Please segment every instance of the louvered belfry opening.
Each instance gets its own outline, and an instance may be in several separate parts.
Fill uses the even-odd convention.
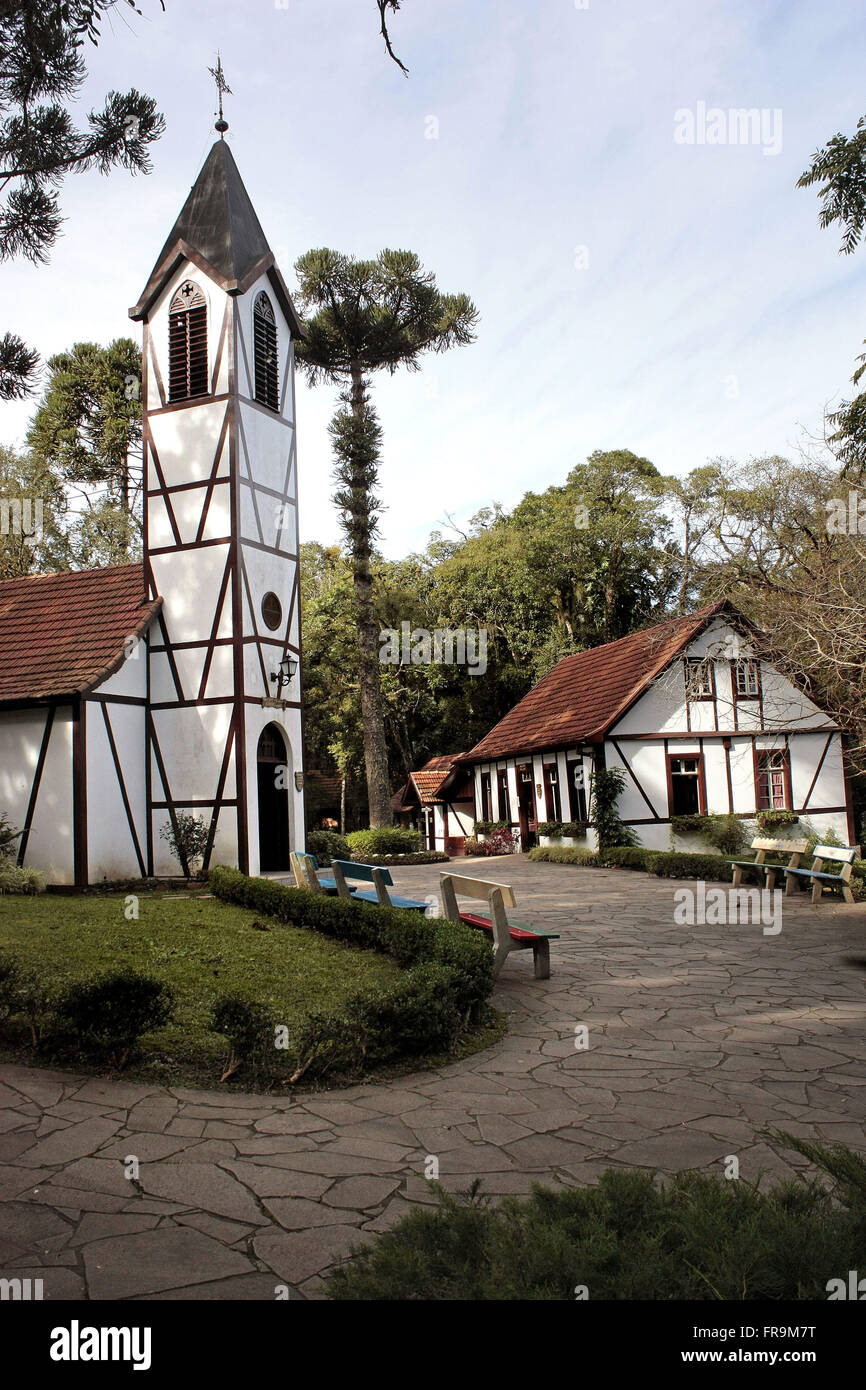
[[[279,411],[277,332],[274,311],[268,296],[263,292],[256,297],[254,308],[254,342],[255,400],[275,411]]]
[[[203,291],[191,281],[186,281],[178,290],[171,302],[169,316],[169,398],[172,403],[208,394],[207,309]]]

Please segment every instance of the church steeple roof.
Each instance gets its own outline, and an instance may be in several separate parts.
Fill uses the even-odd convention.
[[[229,146],[222,138],[215,141],[155,264],[139,303],[130,310],[130,318],[142,319],[183,257],[197,264],[227,292],[241,293],[263,273],[270,270],[274,287],[296,335],[300,335],[302,328],[279,271],[275,267],[274,258]]]

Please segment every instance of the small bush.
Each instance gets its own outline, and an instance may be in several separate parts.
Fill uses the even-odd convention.
[[[555,837],[560,836],[563,832],[563,823],[560,821],[547,821],[539,824],[536,832],[540,835]]]
[[[743,822],[740,818],[732,814],[725,815],[702,815],[674,816],[671,820],[671,825],[674,832],[681,835],[696,834],[720,854],[735,855],[739,853],[745,848],[746,834]]]
[[[38,870],[28,867],[19,868],[8,858],[0,857],[0,894],[34,895],[45,891],[46,887],[44,876]]]
[[[550,846],[544,847],[536,846],[529,851],[528,858],[536,862],[547,862],[567,864],[584,867],[601,867],[601,861],[598,853],[577,847],[566,847]]]
[[[475,857],[482,855],[484,851],[484,847],[483,842],[474,837],[468,837],[464,839],[464,853],[466,856]]]
[[[728,1181],[713,1173],[679,1172],[661,1187],[647,1171],[608,1168],[595,1184],[555,1190],[535,1185],[529,1198],[506,1197],[495,1203],[482,1194],[479,1179],[457,1197],[435,1185],[439,1206],[417,1206],[327,1278],[327,1293],[333,1300],[478,1301],[574,1300],[576,1286],[585,1286],[592,1301],[781,1300],[827,1300],[828,1283],[862,1267],[866,1210],[866,1161],[852,1150],[806,1143],[778,1135],[805,1154],[834,1181],[831,1189],[808,1177],[780,1180],[763,1192],[756,1184]]]
[[[381,827],[351,832],[346,838],[351,852],[350,857],[360,860],[380,854],[395,855],[414,853],[421,849],[421,836],[419,831],[404,827]]]
[[[660,852],[641,847],[617,846],[599,852],[599,860],[603,867],[619,867],[640,870],[646,870],[649,864]]]
[[[168,843],[172,855],[178,862],[185,877],[191,877],[196,863],[204,857],[209,837],[209,827],[203,818],[187,812],[180,811],[176,813],[174,824],[170,821],[163,825],[160,831],[160,838]]]
[[[306,839],[307,852],[315,856],[319,865],[323,867],[328,867],[334,858],[345,860],[351,859],[351,851],[347,838],[333,831],[320,830],[308,832]]]
[[[16,829],[9,821],[4,811],[0,815],[0,858],[11,856],[15,842],[20,838],[22,831]]]
[[[647,872],[653,875],[679,879],[690,879],[730,881],[733,875],[733,869],[720,855],[702,854],[671,851],[673,852],[656,852],[655,856],[646,863]]]
[[[588,822],[563,822],[560,834],[565,837],[574,838],[581,838],[585,836],[588,828]]]
[[[793,811],[779,810],[764,810],[758,812],[755,818],[761,829],[767,830],[796,825],[799,820],[799,814]]]
[[[508,822],[498,821],[481,820],[475,823],[475,828],[476,834],[489,834],[496,830],[509,828]]]
[[[123,1066],[131,1049],[140,1036],[161,1027],[172,1018],[174,995],[169,986],[149,976],[131,969],[124,969],[99,976],[92,980],[75,983],[66,989],[57,1001],[56,1010],[59,1017],[69,1025],[83,1043],[93,1045],[110,1056],[118,1067]]]
[[[275,1018],[267,1006],[238,994],[221,995],[215,1000],[212,1011],[213,1030],[228,1037],[230,1049],[221,1078],[223,1082],[243,1065],[256,1074],[268,1069],[267,1062],[274,1060],[275,1034]]]

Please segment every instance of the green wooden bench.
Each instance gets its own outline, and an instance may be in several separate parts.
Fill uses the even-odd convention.
[[[777,876],[781,873],[795,872],[807,848],[808,840],[772,839],[757,837],[751,842],[751,848],[756,851],[755,858],[750,860],[725,859],[727,863],[733,866],[732,882],[735,887],[741,885],[743,869],[757,869],[764,876],[766,889],[774,890]],[[785,854],[789,856],[787,864],[765,863],[767,853]],[[794,878],[786,878],[786,895],[791,895],[795,890]]]
[[[818,844],[814,848],[812,865],[808,868],[790,868],[785,871],[793,877],[809,878],[812,882],[812,903],[819,903],[825,888],[835,891],[841,891],[844,900],[850,903],[855,901],[850,882],[853,875],[853,865],[858,852],[856,848],[842,847]],[[840,863],[841,869],[833,874],[824,871],[824,861]]]
[[[559,939],[559,934],[519,922],[509,921],[506,909],[515,906],[515,896],[512,888],[508,885],[446,873],[440,873],[440,884],[445,915],[448,920],[461,921],[491,933],[495,943],[494,980],[498,975],[507,957],[513,951],[532,948],[534,960],[534,974],[536,979],[548,979],[550,975],[550,941]],[[457,894],[488,902],[489,915],[473,912],[461,912],[457,902]]]
[[[388,889],[394,884],[388,868],[333,859],[332,864],[337,891],[341,897],[376,903],[384,907],[401,908],[425,912],[428,906],[427,902],[389,894]],[[351,882],[372,883],[373,889],[365,890],[350,887]]]

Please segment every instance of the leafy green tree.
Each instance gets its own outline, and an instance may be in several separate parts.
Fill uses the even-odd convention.
[[[373,587],[373,549],[381,503],[376,492],[382,433],[370,395],[370,379],[376,371],[396,372],[400,366],[418,370],[422,354],[473,341],[478,312],[466,294],[443,295],[413,252],[384,250],[375,260],[359,260],[326,248],[309,252],[296,262],[300,306],[307,319],[306,337],[298,345],[298,360],[311,384],[326,382],[341,385],[341,407],[330,424],[337,488],[334,498],[348,542],[352,568],[359,661],[359,681],[371,826],[389,826],[392,814],[379,655],[379,629],[376,622]]]
[[[140,555],[141,429],[142,411],[140,397],[141,353],[131,338],[120,338],[105,347],[83,342],[49,359],[47,384],[26,439],[34,462],[53,472],[79,502],[69,534],[72,561],[79,566],[122,563]]]
[[[799,178],[798,187],[808,187],[818,184],[821,207],[819,221],[824,229],[838,223],[842,231],[841,253],[850,254],[859,246],[866,228],[866,116],[859,119],[854,137],[838,133],[821,149],[814,154],[810,166]],[[829,442],[837,446],[838,456],[846,473],[861,477],[866,471],[866,392],[862,392],[830,414],[829,420],[834,429]],[[866,354],[862,354],[852,380],[857,386],[866,371]]]
[[[68,568],[68,546],[64,525],[67,504],[63,488],[50,466],[35,459],[30,451],[20,451],[0,444],[0,580],[20,577],[31,573]]]
[[[125,94],[109,91],[101,110],[89,112],[86,129],[76,128],[71,110],[88,73],[83,53],[85,41],[99,43],[101,21],[116,7],[125,5],[138,13],[134,0],[23,0],[0,8],[0,262],[22,255],[36,264],[46,261],[63,225],[58,190],[67,175],[94,167],[104,174],[119,165],[134,174],[150,172],[149,146],[164,132],[164,121],[151,98],[131,89]],[[0,399],[22,398],[35,390],[38,354],[12,332],[0,336]]]

